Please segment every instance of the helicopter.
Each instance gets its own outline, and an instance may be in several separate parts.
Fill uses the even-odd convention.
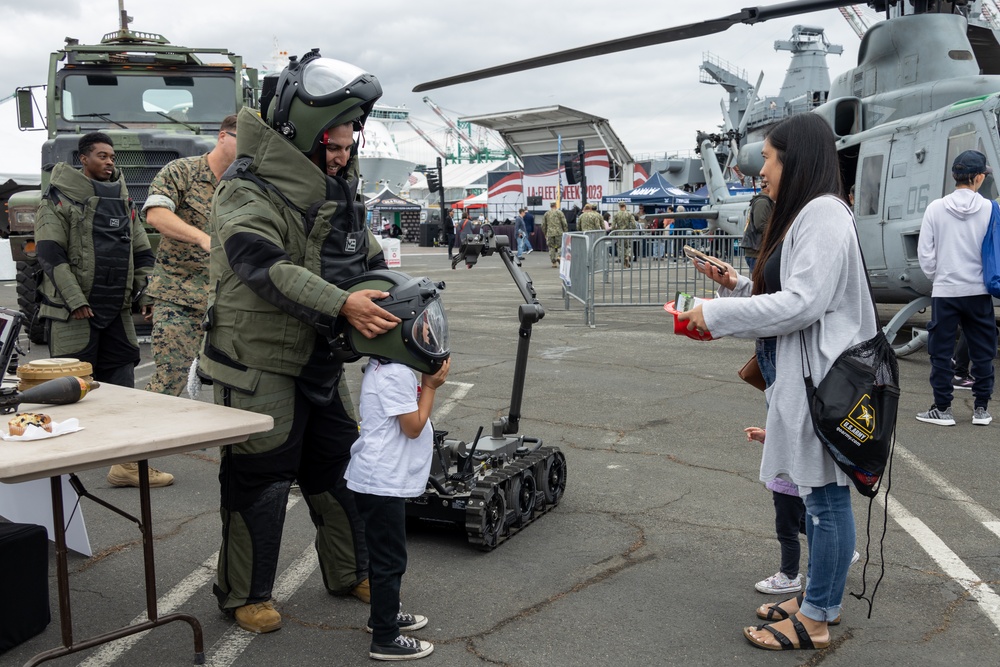
[[[825,98],[818,99],[811,112],[822,116],[834,133],[845,191],[854,188],[854,209],[861,246],[877,302],[903,305],[884,329],[891,342],[912,315],[930,307],[931,284],[918,265],[917,244],[924,211],[929,203],[954,189],[950,167],[956,155],[971,148],[983,152],[991,166],[1000,167],[1000,80],[997,54],[1000,48],[992,32],[969,22],[970,8],[980,4],[967,0],[870,0],[867,4],[887,18],[871,26],[862,38],[857,66],[835,77]],[[856,4],[839,0],[797,0],[769,6],[747,7],[732,15],[583,46],[419,84],[413,91],[418,92],[653,45],[698,38],[720,33],[737,24],[749,24]],[[718,134],[698,133],[697,142],[710,195],[710,205],[688,217],[707,218],[715,231],[741,233],[749,198],[730,195],[715,151],[738,145],[737,166],[745,176],[760,174],[762,141],[746,142],[746,122]],[[988,199],[998,198],[997,184],[991,174],[979,192]],[[902,355],[923,345],[917,332],[911,341],[893,347]]]

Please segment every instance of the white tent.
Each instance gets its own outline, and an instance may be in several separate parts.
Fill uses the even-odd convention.
[[[463,209],[464,208],[486,208],[488,201],[488,193],[485,191],[480,194],[468,197],[452,205],[455,208]]]

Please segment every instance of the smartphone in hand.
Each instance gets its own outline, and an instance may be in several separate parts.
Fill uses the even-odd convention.
[[[683,245],[683,253],[694,262],[705,263],[713,267],[720,275],[724,275],[728,274],[728,269],[713,258],[698,250],[688,245]]]

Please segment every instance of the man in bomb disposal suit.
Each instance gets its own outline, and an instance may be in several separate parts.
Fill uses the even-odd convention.
[[[358,432],[351,399],[342,378],[343,364],[328,344],[338,317],[370,339],[395,327],[400,320],[372,302],[390,295],[377,290],[342,291],[336,284],[374,269],[387,268],[378,240],[366,229],[364,205],[358,200],[358,160],[354,132],[360,131],[382,90],[376,77],[344,62],[322,58],[316,49],[299,59],[292,58],[278,78],[270,101],[265,78],[264,121],[246,107],[238,114],[238,157],[223,177],[213,203],[210,263],[210,294],[200,366],[202,375],[214,380],[215,403],[272,415],[275,428],[223,451],[220,470],[223,535],[215,592],[222,610],[232,610],[239,625],[250,632],[270,632],[281,628],[281,617],[271,601],[287,498],[292,481],[297,479],[317,530],[316,544],[324,583],[331,594],[353,594],[368,603],[368,558],[363,525],[343,476]]]
[[[154,255],[121,173],[115,166],[115,153],[111,137],[102,132],[85,134],[79,141],[78,154],[82,167],[78,170],[64,162],[56,164],[39,208],[36,228],[37,256],[44,275],[41,285],[41,317],[49,321],[49,349],[52,357],[73,357],[92,364],[95,378],[100,381],[132,388],[134,384],[134,368],[141,357],[131,315],[132,300],[142,294],[154,264]],[[159,472],[149,468],[151,485],[157,485]],[[147,296],[141,302],[144,312],[151,311]]]

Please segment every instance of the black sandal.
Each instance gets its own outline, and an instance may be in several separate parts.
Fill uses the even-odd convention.
[[[813,640],[797,617],[795,612],[788,616],[791,621],[799,642],[798,646],[794,645],[790,639],[783,633],[777,630],[771,625],[762,625],[755,627],[745,627],[743,633],[746,639],[756,647],[768,650],[813,650],[824,649],[830,646],[830,639],[822,642]],[[759,631],[768,630],[780,644],[776,645],[767,644],[756,638],[750,633],[755,630]]]
[[[787,601],[787,600],[767,606],[767,613],[761,613],[758,608],[756,612],[757,617],[763,620],[774,622],[780,621],[789,618],[790,614],[778,605]],[[804,593],[801,592],[794,598],[800,607],[804,599]]]
[[[758,608],[756,612],[757,617],[763,620],[773,622],[777,622],[789,618],[790,613],[778,606],[787,600],[780,603],[776,603],[767,607],[767,613],[761,613]],[[839,614],[837,618],[827,622],[829,626],[839,625],[841,622],[841,617]],[[800,607],[804,599],[804,592],[801,592],[794,598]]]

